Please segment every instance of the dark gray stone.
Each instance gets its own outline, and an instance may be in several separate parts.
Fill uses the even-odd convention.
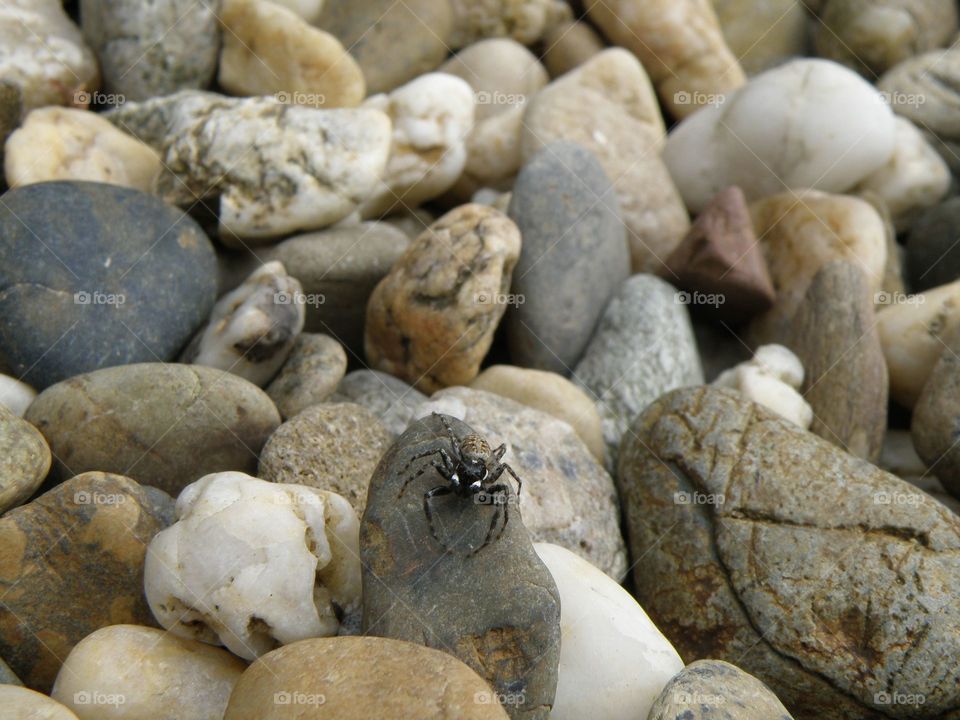
[[[907,270],[911,288],[915,292],[919,292],[950,283],[960,278],[960,197],[954,197],[922,214],[912,228],[907,241]]]
[[[447,651],[462,660],[509,700],[503,704],[511,718],[547,719],[556,691],[560,644],[560,599],[552,576],[537,555],[518,511],[512,488],[505,506],[478,503],[471,499],[448,495],[431,500],[433,522],[429,523],[424,508],[424,492],[447,481],[430,468],[437,455],[414,458],[438,447],[451,451],[452,444],[438,415],[431,415],[413,424],[384,456],[373,475],[361,527],[360,547],[363,566],[363,634],[406,640]],[[492,519],[500,527],[506,507],[508,520],[499,536],[483,547]],[[447,420],[458,439],[474,432],[468,425],[448,416]],[[404,487],[407,477],[416,477]]]
[[[216,267],[213,246],[198,225],[179,210],[168,206],[152,195],[123,187],[92,182],[60,181],[34,184],[8,191],[0,203],[0,355],[15,375],[39,389],[81,373],[108,366],[173,359],[210,312],[216,293]]]
[[[514,185],[508,215],[518,225],[523,239],[522,252],[513,273],[511,293],[518,298],[505,315],[510,354],[516,364],[568,375],[582,354],[612,293],[630,275],[630,257],[616,194],[598,161],[589,150],[570,142],[554,142],[542,149],[521,170]]]

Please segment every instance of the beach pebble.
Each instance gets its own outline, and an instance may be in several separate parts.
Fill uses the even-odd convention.
[[[580,440],[569,424],[549,414],[496,394],[471,388],[455,387],[435,393],[428,403],[420,407],[417,414],[423,418],[435,412],[461,419],[487,440],[491,448],[507,445],[502,460],[511,466],[524,484],[512,509],[519,509],[524,524],[534,541],[555,543],[583,557],[611,577],[619,580],[625,575],[627,566],[626,554],[619,526],[618,501],[612,479]]]
[[[361,69],[336,37],[309,23],[292,10],[265,0],[224,0],[219,18],[224,28],[223,43],[219,62],[218,83],[228,92],[235,95],[275,95],[281,102],[319,107],[353,107],[359,105],[365,95],[365,83]]]
[[[103,367],[139,362],[172,360],[208,314],[214,302],[216,286],[214,249],[195,221],[151,195],[115,185],[75,181],[36,183],[8,191],[0,204],[0,360],[12,374],[40,389],[77,374]]]
[[[960,279],[960,198],[951,198],[922,214],[911,229],[906,246],[906,268],[911,288],[917,292],[925,291]]]
[[[756,76],[741,89],[726,96],[724,102],[705,108],[670,131],[663,157],[689,210],[699,213],[716,193],[730,185],[738,185],[751,202],[782,191],[809,188],[830,192],[845,192],[890,161],[896,148],[896,126],[893,113],[875,88],[851,70],[830,61],[800,58]]]
[[[721,374],[712,384],[717,387],[730,388],[738,391],[748,399],[767,408],[779,416],[804,429],[809,428],[813,418],[813,412],[810,406],[799,392],[804,378],[804,368],[797,356],[786,347],[779,345],[768,345],[758,348],[752,360],[741,364]]]
[[[346,402],[359,404],[367,408],[396,436],[400,435],[415,418],[421,404],[427,401],[428,397],[405,382],[387,373],[366,369],[361,369],[350,372],[346,375],[328,401],[341,403]]]
[[[323,403],[306,409],[283,424],[271,435],[260,454],[258,477],[272,482],[301,485],[337,493],[351,504],[358,517],[362,516],[366,504],[368,484],[372,473],[395,437],[372,411],[353,403]]]
[[[535,42],[549,29],[557,23],[570,18],[571,10],[567,3],[559,0],[449,0],[453,11],[453,32],[451,38],[452,47],[461,48],[486,38],[508,37],[526,46]]]
[[[274,4],[286,8],[305,20],[310,24],[320,27],[319,20],[321,13],[326,5],[325,0],[269,0]]]
[[[12,685],[0,685],[0,706],[4,707],[5,720],[78,720],[77,716],[66,707],[47,696],[29,689]]]
[[[274,261],[263,265],[255,271],[238,287],[219,299],[212,310],[208,324],[197,333],[181,354],[180,362],[211,367],[230,372],[262,387],[274,377],[289,355],[304,324],[305,309],[301,285],[296,279],[288,275],[282,263]]]
[[[0,405],[17,416],[22,417],[37,394],[35,390],[27,384],[7,375],[0,374]]]
[[[177,500],[177,521],[151,541],[144,566],[144,592],[157,621],[176,636],[224,645],[235,654],[250,661],[281,645],[311,637],[335,635],[345,614],[355,611],[361,599],[357,517],[349,503],[339,495],[306,486],[270,483],[235,471],[210,474],[185,488]]]
[[[206,88],[215,76],[221,33],[218,18],[219,3],[172,0],[156,3],[143,3],[136,0],[80,0],[80,13],[84,36],[97,54],[103,74],[105,91],[119,96],[114,104],[121,104],[126,100],[137,101],[173,93],[180,90]]]
[[[49,447],[43,436],[35,427],[4,407],[0,407],[0,514],[26,501],[41,484],[48,474],[51,464],[51,455]]]
[[[372,368],[386,371],[428,392],[450,385],[465,384],[475,377],[492,342],[494,332],[507,307],[512,272],[520,253],[521,237],[516,225],[506,216],[492,208],[470,204],[458,207],[440,218],[415,240],[375,289],[367,305],[365,344],[367,359]]]
[[[392,142],[388,161],[383,175],[359,210],[364,218],[380,217],[395,208],[414,207],[443,193],[455,183],[463,170],[467,155],[465,141],[473,125],[475,100],[470,84],[446,73],[428,73],[389,93],[372,96],[364,102],[363,108],[384,113],[392,123]]]
[[[19,86],[23,112],[50,105],[70,105],[88,97],[87,92],[98,88],[100,76],[96,55],[85,43],[80,30],[67,15],[60,0],[7,0],[0,8],[0,77]]]
[[[376,637],[339,637],[304,640],[278,649],[258,659],[242,676],[233,693],[224,720],[261,720],[268,717],[272,720],[363,720],[373,717],[427,720],[507,720],[508,716],[487,684],[475,671],[447,652],[413,643]]]
[[[275,378],[265,389],[284,418],[290,418],[308,407],[323,402],[334,392],[346,373],[347,357],[342,345],[328,335],[312,333],[302,333],[297,338],[289,355]]]
[[[78,472],[97,469],[128,474],[141,482],[164,489],[175,496],[188,484],[209,473],[227,470],[255,471],[258,451],[280,423],[279,413],[267,395],[253,384],[233,374],[211,368],[179,364],[145,363],[108,368],[76,376],[46,389],[31,405],[25,418],[43,432],[54,454],[56,471],[62,477]]]
[[[960,666],[946,670],[938,658],[960,654],[960,611],[953,599],[960,590],[960,517],[922,491],[726,390],[707,387],[679,390],[662,397],[637,418],[622,448],[618,478],[632,553],[644,559],[633,567],[637,599],[685,660],[712,659],[733,662],[769,686],[800,718],[917,717],[915,704],[888,700],[891,696],[923,698],[923,717],[946,716],[960,708]]]
[[[726,43],[712,3],[699,0],[659,0],[637,3],[632,0],[587,0],[585,4],[588,16],[612,42],[628,49],[640,59],[656,86],[665,108],[676,118],[685,118],[705,106],[721,101],[725,94],[742,86],[746,77],[737,59]]]
[[[960,74],[960,52],[954,47],[922,53],[906,59],[891,68],[877,82],[877,86],[896,113],[910,119],[919,127],[947,143],[960,139],[960,121],[957,113],[960,108],[960,95],[955,88]],[[947,163],[954,162],[948,156]]]
[[[561,602],[561,648],[556,699],[551,715],[552,720],[620,720],[627,717],[645,718],[658,694],[673,676],[683,669],[683,661],[666,638],[659,631],[633,597],[616,582],[588,562],[558,545],[537,542],[534,547],[556,582]],[[617,657],[617,662],[611,665],[602,662],[605,657]]]
[[[641,274],[634,276],[619,286],[601,318],[594,334],[571,379],[594,399],[601,416],[606,449],[605,467],[615,469],[621,439],[635,416],[660,395],[674,388],[703,383],[703,373],[686,306],[677,300],[677,292],[671,285],[653,276]]]
[[[57,677],[51,696],[73,710],[80,720],[164,720],[175,717],[179,720],[205,720],[222,717],[233,687],[246,667],[244,663],[224,650],[181,638],[152,627],[119,624],[102,628],[87,636],[72,649]]]
[[[943,336],[942,352],[924,384],[912,416],[911,431],[914,447],[928,469],[925,474],[935,475],[949,493],[960,499],[960,451],[957,447],[956,428],[960,419],[960,374],[958,370],[960,366],[960,332],[955,327],[950,334]]]
[[[98,115],[88,111],[58,107],[47,107],[29,112],[20,128],[7,139],[4,149],[4,171],[7,184],[11,187],[52,180],[88,180],[124,186],[147,192],[152,192],[154,182],[161,169],[159,154],[149,146],[121,131]]]
[[[675,185],[660,157],[664,136],[664,124],[654,92],[644,69],[633,55],[621,48],[610,48],[598,54],[574,70],[552,82],[531,100],[524,115],[521,148],[525,163],[553,141],[562,140],[574,142],[593,152],[616,191],[623,221],[628,231],[633,272],[650,271],[659,267],[689,229],[689,217]]]
[[[424,494],[439,483],[450,484],[431,470],[436,455],[424,454],[442,448],[450,452],[453,445],[441,416],[431,415],[411,425],[384,456],[371,479],[366,510],[361,523],[361,562],[363,569],[363,634],[411,641],[450,652],[488,681],[513,720],[546,720],[554,703],[560,651],[560,595],[548,570],[535,553],[531,539],[517,511],[514,490],[507,488],[504,505],[476,502],[474,497],[462,497],[452,494],[425,501]],[[476,431],[456,418],[445,419],[457,442]],[[463,612],[463,598],[469,598],[469,612]]]
[[[603,41],[592,27],[586,22],[570,20],[554,25],[544,36],[542,43],[544,50],[541,60],[552,78],[556,78],[572,70],[603,50],[605,46]]]
[[[592,399],[579,387],[563,376],[553,372],[503,365],[493,365],[483,370],[470,384],[471,388],[495,394],[549,414],[570,424],[593,455],[602,463],[604,451],[604,445],[600,416]]]
[[[806,54],[807,50],[810,21],[803,0],[714,0],[713,5],[722,29],[725,40],[747,74],[754,75],[792,58]]]
[[[154,535],[172,521],[172,498],[155,488],[143,486],[124,476],[93,472],[79,475],[61,484],[26,505],[12,509],[0,518],[0,554],[3,570],[0,587],[4,600],[0,608],[0,654],[28,687],[48,693],[61,666],[75,644],[98,628],[118,623],[155,624],[143,595],[143,566],[146,547]]]

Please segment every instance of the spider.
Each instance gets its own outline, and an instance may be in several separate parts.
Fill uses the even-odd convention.
[[[405,480],[398,493],[398,499],[402,496],[408,485],[431,468],[436,470],[447,482],[427,490],[423,496],[423,507],[431,534],[438,543],[445,544],[438,538],[433,521],[433,513],[430,506],[432,498],[451,494],[461,499],[470,499],[477,504],[489,504],[495,507],[486,536],[482,544],[467,555],[474,555],[501,536],[505,530],[508,520],[509,486],[498,481],[505,470],[517,483],[517,497],[521,492],[522,482],[510,465],[500,461],[507,449],[505,443],[492,451],[486,440],[474,433],[459,439],[454,433],[446,416],[438,413],[433,413],[441,422],[451,443],[452,453],[441,447],[430,449],[413,456],[406,464],[404,471],[416,460],[434,455],[440,456]],[[501,514],[502,509],[503,521],[498,533],[494,533]]]

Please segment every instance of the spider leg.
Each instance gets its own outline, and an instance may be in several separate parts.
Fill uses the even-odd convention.
[[[506,443],[502,444],[491,453],[497,461],[501,460],[506,451]]]
[[[522,482],[515,472],[509,464],[503,463],[501,467],[507,471],[513,478],[517,483],[517,489],[516,494],[518,499],[522,488]]]
[[[433,522],[433,514],[430,508],[430,500],[435,497],[451,494],[452,491],[448,485],[441,485],[433,488],[425,493],[423,497],[423,507],[431,535],[438,543],[446,547],[437,536]]]
[[[431,450],[422,452],[411,457],[401,470],[400,475],[405,474],[411,465],[417,460],[437,454],[441,455],[442,466],[436,461],[422,468],[404,481],[397,495],[398,499],[402,496],[409,484],[424,473],[430,468],[434,468],[441,471],[446,470],[447,476],[455,470],[455,465],[446,450],[441,448]]]
[[[412,464],[418,460],[438,453],[438,449],[431,449],[416,454],[409,458],[398,474],[402,476],[406,474]],[[402,495],[409,483],[416,477],[424,471],[422,468],[421,471],[406,480],[401,487],[398,493],[398,498]]]
[[[473,556],[493,542],[500,539],[506,527],[508,520],[508,505],[505,503],[493,503],[495,508],[484,542],[474,550],[469,553],[468,557]],[[503,494],[506,500],[509,489],[505,484],[497,484],[488,488],[487,492],[491,494]],[[499,531],[494,535],[495,528],[502,513],[504,519]]]

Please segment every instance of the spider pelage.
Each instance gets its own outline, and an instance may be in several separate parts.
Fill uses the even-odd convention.
[[[459,439],[454,433],[446,417],[438,413],[433,413],[443,425],[450,442],[450,452],[442,446],[419,453],[410,458],[404,468],[404,472],[417,460],[437,454],[438,459],[423,467],[404,481],[398,493],[398,499],[402,496],[409,484],[433,468],[446,480],[446,484],[438,485],[426,491],[423,496],[423,508],[432,537],[440,544],[446,546],[438,536],[435,528],[431,500],[441,496],[452,495],[460,499],[469,499],[473,504],[493,506],[494,511],[483,543],[467,555],[474,555],[502,536],[509,519],[510,488],[499,480],[505,471],[517,482],[516,496],[520,494],[522,482],[510,465],[500,461],[507,449],[505,443],[492,450],[485,439],[474,433]]]

